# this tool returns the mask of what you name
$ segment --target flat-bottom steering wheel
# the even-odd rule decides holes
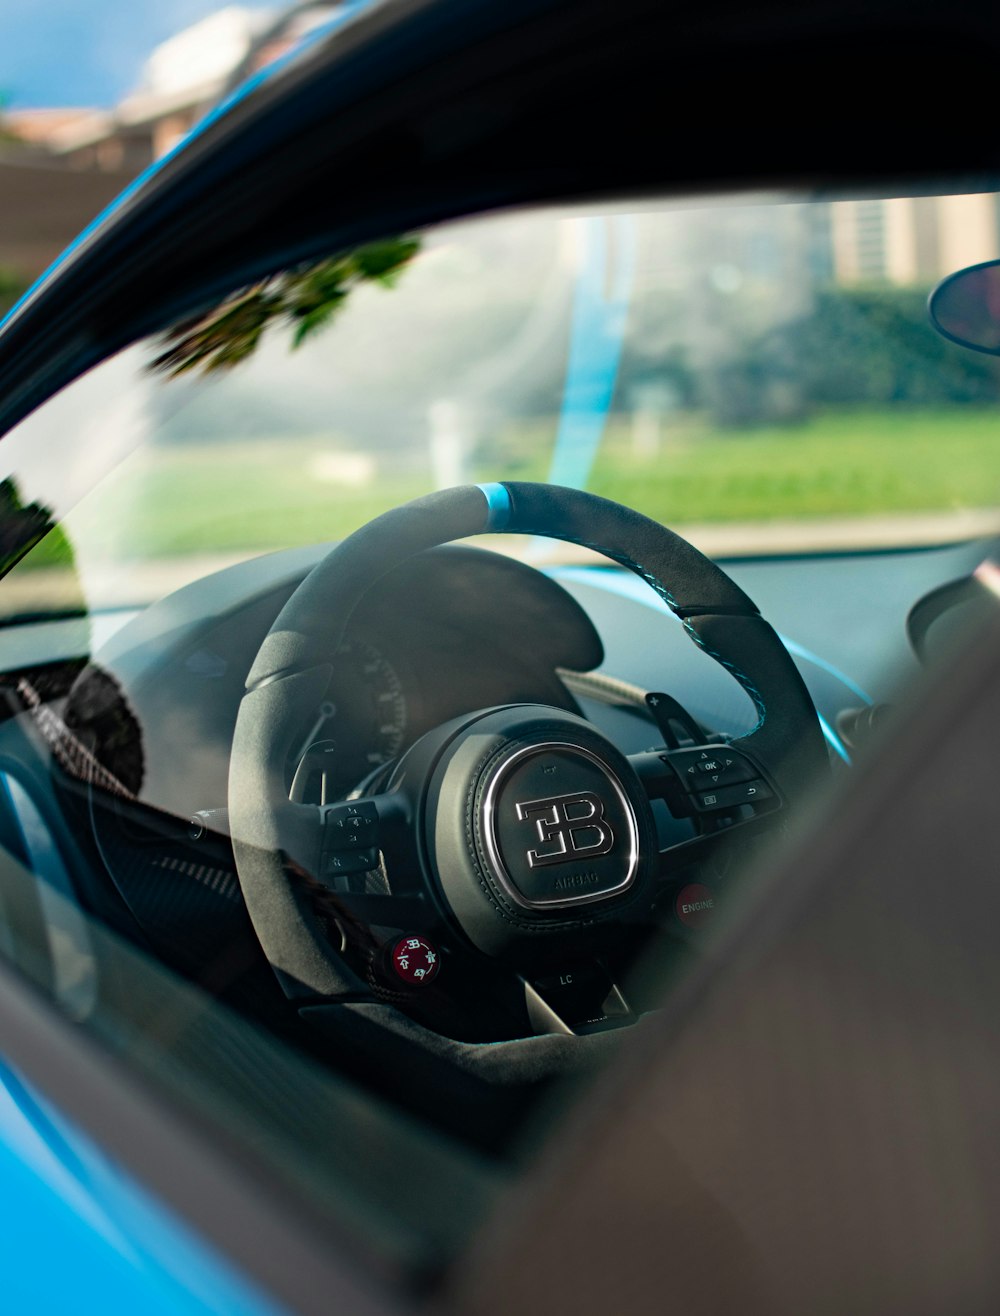
[[[467,990],[477,968],[516,980],[526,992],[527,1032],[577,1032],[631,1017],[614,984],[599,983],[560,1011],[558,985],[574,978],[565,968],[596,960],[651,920],[657,900],[700,841],[658,851],[651,800],[665,798],[672,810],[712,821],[707,831],[785,807],[829,762],[812,699],[781,641],[740,587],[687,541],[635,511],[579,490],[527,482],[457,487],[424,497],[382,515],[339,544],[309,573],[278,615],[253,662],[235,728],[229,783],[229,815],[239,879],[257,936],[287,996],[306,1017],[325,1020],[333,1006],[407,1007],[428,991],[446,995],[449,974]],[[551,537],[592,548],[639,575],[681,620],[690,637],[738,681],[757,709],[756,726],[740,739],[626,757],[589,722],[569,712],[539,704],[506,705],[468,713],[424,735],[406,752],[380,794],[322,806],[290,803],[286,764],[302,725],[325,695],[335,656],[352,612],[375,580],[424,549],[473,535],[502,532]]]

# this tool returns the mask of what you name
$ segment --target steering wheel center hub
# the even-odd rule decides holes
[[[515,748],[494,767],[479,804],[479,828],[490,873],[518,906],[531,910],[564,909],[606,900],[628,889],[637,877],[639,855],[636,813],[620,780],[597,753],[566,742],[552,741]]]
[[[650,806],[628,760],[588,722],[567,711],[534,705],[518,705],[486,710],[453,723],[424,759],[429,768],[423,812],[428,880],[468,938],[483,952],[526,963],[585,949],[590,938],[599,947],[621,925],[641,920],[649,911],[656,860],[655,833]],[[420,778],[420,750],[416,746],[408,772]]]

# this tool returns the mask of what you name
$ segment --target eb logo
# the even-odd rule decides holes
[[[518,821],[534,821],[539,845],[527,851],[528,865],[533,868],[549,865],[576,858],[591,858],[609,853],[614,846],[614,833],[606,818],[603,800],[594,792],[581,792],[515,804]]]

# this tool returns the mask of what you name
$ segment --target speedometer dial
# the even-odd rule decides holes
[[[395,668],[377,648],[361,640],[346,641],[334,655],[333,676],[324,703],[318,708],[296,755],[296,797],[303,799],[333,798],[347,791],[376,768],[398,756],[404,745],[407,727],[407,708],[403,685]]]
[[[345,689],[349,687],[358,694],[359,708],[367,724],[363,737],[365,742],[364,759],[367,768],[378,766],[397,756],[402,749],[407,726],[407,709],[401,681],[395,669],[375,646],[359,641],[343,644],[337,652],[334,682],[343,699]]]

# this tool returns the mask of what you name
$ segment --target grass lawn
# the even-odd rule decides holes
[[[589,487],[605,496],[638,507],[663,523],[749,521],[871,515],[883,512],[940,511],[965,507],[988,507],[1000,502],[1000,416],[992,411],[880,412],[830,413],[800,425],[739,431],[714,431],[697,423],[664,434],[657,460],[634,456],[626,434],[612,431],[598,458]]]
[[[798,425],[735,431],[717,430],[695,417],[679,418],[663,429],[659,453],[653,458],[634,453],[627,421],[611,424],[588,485],[594,491],[632,506],[667,524],[875,515],[881,512],[940,511],[963,507],[987,507],[1000,502],[1000,416],[987,408],[949,411],[876,411],[827,413]],[[154,448],[135,455],[76,511],[70,523],[70,537],[85,536],[93,547],[117,558],[135,559],[262,550],[339,538],[383,510],[428,490],[428,479],[418,473],[395,473],[387,460],[372,483],[353,486],[317,474],[322,440]],[[474,468],[474,479],[546,478],[555,426],[536,423],[503,432],[504,466]]]
[[[263,441],[150,449],[135,454],[79,507],[70,518],[70,539],[85,535],[90,546],[117,558],[155,558],[179,555],[238,553],[248,549],[267,550],[341,538],[389,507],[427,492],[427,481],[417,475],[401,476],[380,472],[377,481],[357,488],[316,476],[315,465],[328,447],[319,441],[293,440],[281,443]]]

